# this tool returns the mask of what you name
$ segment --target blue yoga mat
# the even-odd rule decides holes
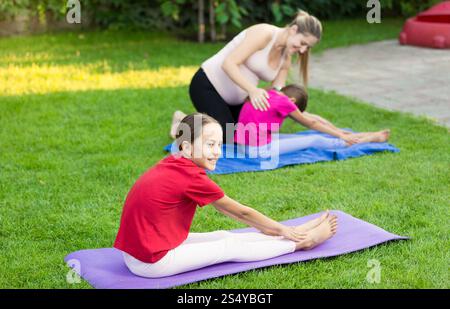
[[[312,163],[336,160],[343,160],[372,154],[386,151],[395,153],[401,151],[397,148],[389,143],[362,143],[343,148],[327,149],[309,148],[280,155],[275,162],[269,158],[254,158],[247,155],[244,157],[237,157],[237,146],[233,144],[223,144],[222,155],[216,165],[215,171],[207,171],[208,174],[227,174],[243,172],[250,172],[271,170],[290,165]],[[299,135],[317,135],[332,138],[336,138],[330,135],[312,130],[308,130],[292,134],[279,134],[280,139],[288,138]],[[173,144],[170,144],[164,147],[164,150],[169,152]]]

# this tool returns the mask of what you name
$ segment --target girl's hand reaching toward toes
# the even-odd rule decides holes
[[[305,240],[305,239],[307,235],[308,234],[297,231],[294,227],[286,226],[281,230],[280,236],[282,236],[287,239],[291,240],[295,242],[299,242]]]

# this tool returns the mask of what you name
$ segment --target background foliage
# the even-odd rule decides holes
[[[222,31],[226,31],[225,26],[240,28],[245,25],[261,22],[268,22],[278,24],[288,23],[298,9],[302,9],[307,11],[321,19],[329,20],[352,17],[364,17],[368,10],[366,0],[317,0],[313,1],[299,0],[283,0],[274,1],[252,0],[157,0],[153,1],[143,0],[80,0],[82,11],[82,21],[83,27],[94,28],[172,30],[195,31],[198,27],[198,10],[200,2],[204,3],[205,8],[204,12],[205,20],[209,21],[209,7],[212,6],[215,17],[214,25],[221,27]],[[19,17],[26,17],[38,19],[41,24],[48,24],[54,21],[63,21],[67,10],[66,6],[67,0],[0,0],[0,20],[13,20]],[[439,0],[381,0],[382,16],[398,16],[409,17],[439,2]]]

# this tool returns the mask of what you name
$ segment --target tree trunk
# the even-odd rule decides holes
[[[205,30],[204,11],[204,0],[198,0],[198,27],[199,25],[198,32],[198,41],[201,43],[203,43],[205,38]]]
[[[226,24],[222,24],[221,27],[221,34],[220,36],[221,40],[226,40],[227,25]]]
[[[215,19],[215,15],[214,0],[209,0],[209,15],[210,29],[210,33],[211,41],[214,42],[216,41],[216,36]]]

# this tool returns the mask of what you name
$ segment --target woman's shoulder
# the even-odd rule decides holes
[[[246,32],[261,37],[263,37],[268,40],[272,39],[273,34],[276,29],[278,29],[278,27],[270,24],[264,23],[260,23],[251,26],[246,29]]]

